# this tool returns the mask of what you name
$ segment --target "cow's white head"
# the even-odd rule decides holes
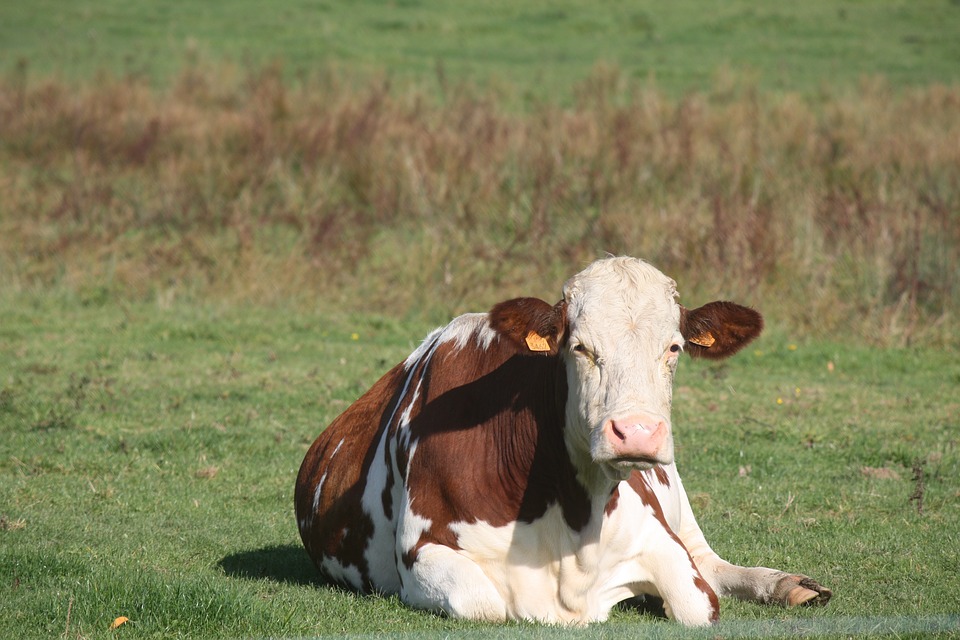
[[[567,445],[573,458],[592,459],[610,479],[625,478],[632,470],[672,463],[674,453],[671,420],[672,384],[680,353],[717,359],[732,355],[760,333],[763,319],[756,311],[728,302],[714,302],[690,311],[678,305],[675,282],[650,265],[635,258],[609,258],[595,262],[565,283],[562,301],[552,306],[538,299],[525,298],[502,303],[491,311],[491,327],[513,339],[524,353],[559,356],[565,363],[568,391],[566,413]]]

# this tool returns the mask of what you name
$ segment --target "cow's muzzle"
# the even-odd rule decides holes
[[[664,418],[653,414],[634,414],[621,418],[617,418],[606,421],[603,428],[604,434],[612,450],[614,461],[619,462],[632,463],[642,466],[657,464],[669,464],[673,459],[673,452],[670,423]]]

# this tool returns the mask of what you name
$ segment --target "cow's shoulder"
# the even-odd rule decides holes
[[[543,516],[549,505],[559,504],[571,526],[580,527],[589,515],[589,499],[577,479],[564,442],[564,417],[567,392],[564,365],[560,357],[531,357],[490,327],[487,314],[471,314],[456,320],[437,335],[431,351],[419,354],[417,362],[429,357],[430,363],[411,387],[417,387],[415,405],[402,429],[409,429],[415,448],[407,480],[412,505],[418,514],[433,521],[438,539],[451,523],[482,521],[492,526],[504,526],[516,521],[531,522]]]

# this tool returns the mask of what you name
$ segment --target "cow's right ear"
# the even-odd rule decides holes
[[[732,355],[745,346],[761,333],[763,326],[763,320],[761,314],[750,308],[729,302],[717,301],[692,310],[681,307],[680,331],[686,342],[686,350],[691,356],[712,359],[720,359]]]
[[[566,338],[566,303],[562,301],[553,306],[537,298],[517,298],[497,304],[489,313],[489,324],[493,330],[514,344],[520,353],[531,355],[556,355]]]

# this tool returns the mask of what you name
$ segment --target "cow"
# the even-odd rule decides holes
[[[562,300],[554,305],[536,298],[517,298],[497,304],[489,313],[464,314],[434,332],[324,430],[308,450],[295,482],[295,510],[300,534],[309,556],[327,580],[364,593],[398,594],[403,603],[452,617],[490,621],[523,620],[579,625],[606,619],[614,605],[649,595],[668,617],[686,625],[707,625],[719,619],[718,595],[787,606],[827,603],[832,592],[805,575],[727,563],[712,550],[698,526],[675,465],[671,413],[673,379],[680,355],[725,359],[761,333],[762,316],[750,308],[719,300],[691,310],[679,305],[675,282],[647,263],[636,258],[610,257],[594,262],[564,284]]]

